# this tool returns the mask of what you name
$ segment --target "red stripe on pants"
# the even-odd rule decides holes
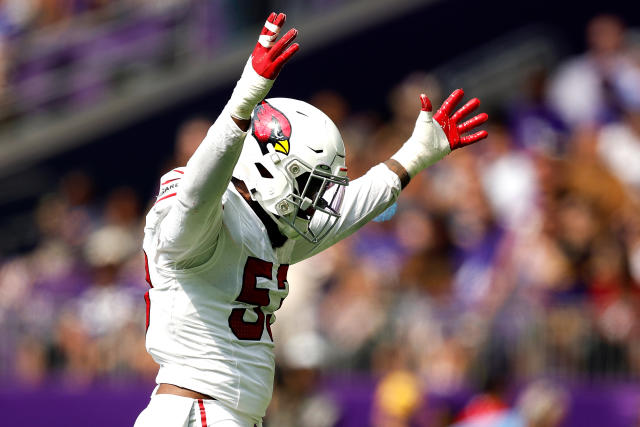
[[[206,414],[204,406],[203,401],[202,399],[198,399],[199,409],[200,407],[201,422],[201,426],[203,427],[207,427]]]

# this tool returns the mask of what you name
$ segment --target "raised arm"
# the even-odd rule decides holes
[[[304,253],[303,259],[319,252],[353,233],[381,213],[392,204],[409,181],[422,170],[441,159],[454,150],[477,142],[488,136],[487,132],[483,130],[467,135],[462,135],[487,121],[489,115],[482,113],[460,124],[457,124],[481,103],[477,98],[472,99],[452,115],[452,111],[465,94],[460,88],[452,93],[436,113],[432,114],[431,102],[425,94],[420,95],[421,109],[412,135],[394,155],[382,164],[373,167],[363,176],[351,182],[346,190],[341,210],[341,215],[330,235],[323,242]]]
[[[249,126],[251,113],[257,104],[266,97],[278,74],[284,65],[299,48],[293,41],[297,34],[297,30],[291,28],[280,40],[276,40],[286,19],[286,15],[272,13],[266,21],[253,52],[245,66],[242,75],[222,113],[218,118],[183,170],[178,181],[171,183],[177,186],[174,198],[160,200],[156,203],[172,204],[159,209],[170,209],[161,224],[158,246],[175,262],[190,261],[213,249],[220,229],[222,205],[221,201],[241,152],[243,143]]]
[[[296,29],[289,30],[279,41],[275,41],[286,20],[286,14],[271,13],[266,21],[253,52],[246,65],[242,76],[235,88],[229,103],[229,112],[233,120],[241,130],[246,132],[249,127],[251,114],[257,103],[264,99],[284,65],[299,49],[299,45],[292,42],[298,34]]]
[[[464,136],[463,134],[470,131],[488,120],[488,114],[482,113],[460,124],[457,124],[480,105],[478,98],[473,98],[451,116],[451,112],[464,96],[464,91],[458,88],[449,96],[436,113],[432,115],[432,106],[428,97],[424,94],[420,94],[421,108],[412,136],[403,145],[385,164],[399,176],[403,189],[412,178],[424,169],[438,161],[454,150],[475,143],[488,136],[487,131],[483,130]]]

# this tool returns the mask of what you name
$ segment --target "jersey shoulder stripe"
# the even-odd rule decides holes
[[[184,172],[178,168],[176,168],[163,175],[160,180],[159,190],[155,200],[154,206],[160,202],[167,199],[177,195],[177,191],[178,187],[180,181],[183,176]]]
[[[174,181],[182,179],[179,177],[177,178],[170,179],[160,183],[161,187],[162,186]]]
[[[166,199],[177,195],[178,194],[174,192],[174,193],[169,194],[159,198],[155,203],[157,204],[159,202]]]

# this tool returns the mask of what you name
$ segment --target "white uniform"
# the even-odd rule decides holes
[[[148,262],[148,277],[152,287],[147,295],[148,311],[147,350],[160,366],[156,383],[169,383],[214,397],[222,404],[259,423],[271,399],[274,373],[274,346],[270,326],[275,320],[274,312],[281,306],[289,288],[286,278],[288,266],[309,257],[354,232],[394,202],[400,191],[400,179],[384,165],[375,166],[362,178],[352,181],[347,188],[338,223],[324,240],[315,246],[303,239],[288,240],[280,248],[273,248],[264,225],[230,180],[246,135],[232,120],[228,112],[224,110],[185,168],[177,169],[163,176],[157,202],[147,215],[143,245]]]

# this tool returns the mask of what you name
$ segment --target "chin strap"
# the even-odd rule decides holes
[[[287,240],[287,237],[282,234],[279,229],[277,224],[261,206],[258,202],[252,200],[250,193],[246,185],[242,180],[232,177],[231,181],[238,192],[256,214],[266,228],[268,236],[271,242],[273,248],[277,248],[282,247]]]

